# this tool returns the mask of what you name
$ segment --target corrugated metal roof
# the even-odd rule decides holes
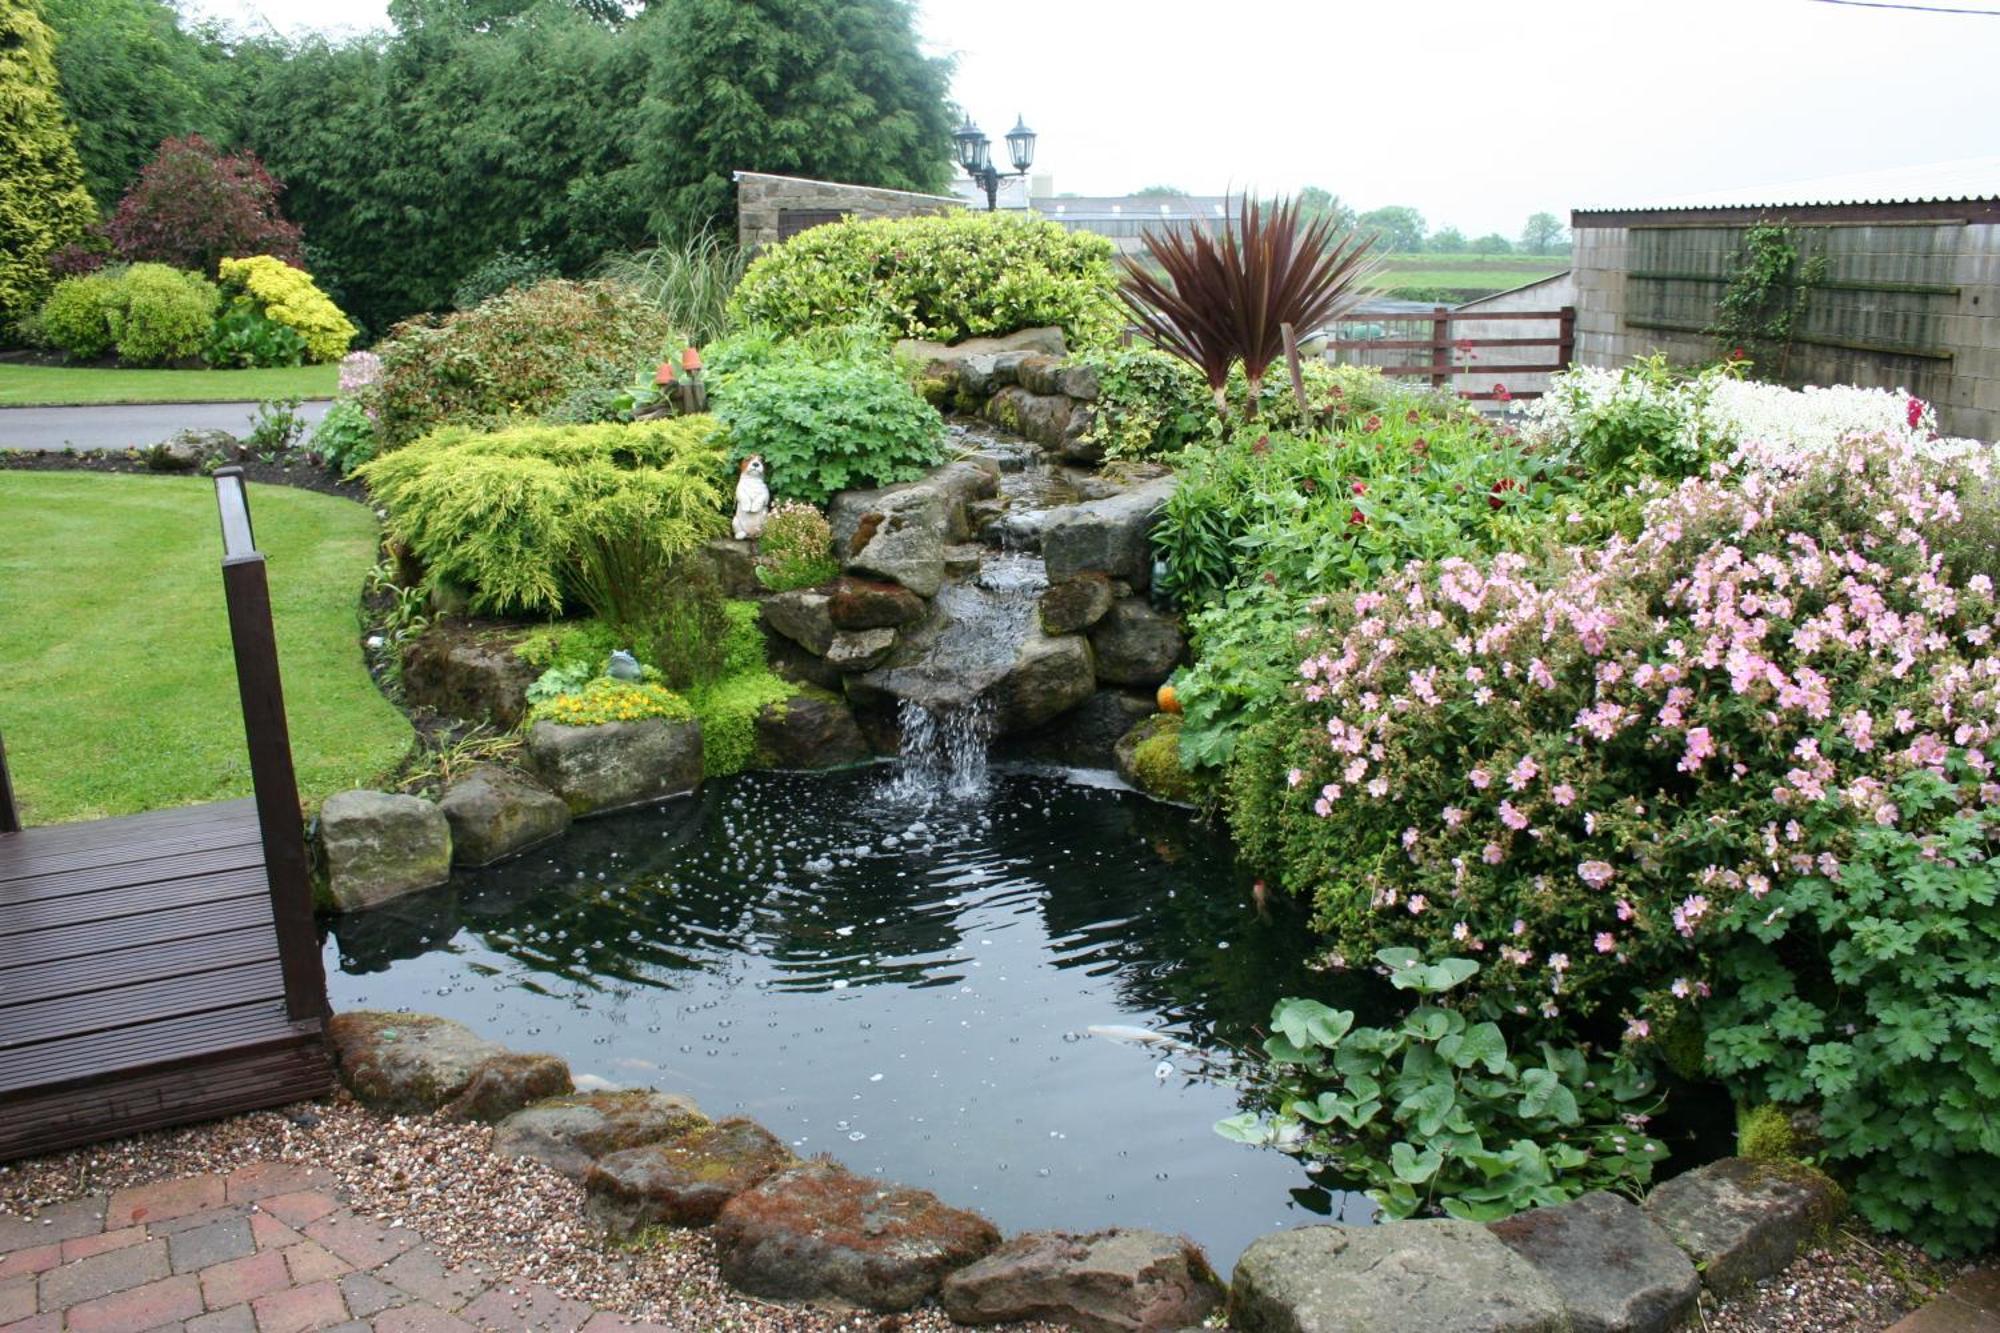
[[[1757,187],[1733,189],[1647,202],[1601,203],[1578,207],[1577,212],[1627,212],[1824,205],[1859,205],[2000,200],[2000,155],[1793,181]]]

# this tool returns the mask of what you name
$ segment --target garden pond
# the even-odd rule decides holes
[[[1299,993],[1380,1012],[1374,980],[1311,972],[1300,921],[1260,914],[1223,838],[1183,811],[1113,788],[1102,775],[1011,767],[940,782],[876,767],[829,775],[754,774],[710,783],[694,798],[578,824],[563,841],[383,908],[334,920],[326,952],[335,1009],[404,1008],[447,1015],[510,1047],[560,1053],[585,1085],[653,1086],[694,1096],[711,1115],[752,1115],[804,1155],[827,1151],[854,1169],[929,1189],[1012,1230],[1137,1225],[1190,1235],[1224,1268],[1249,1241],[1271,1230],[1324,1219],[1367,1221],[1374,1205],[1321,1183],[1299,1159],[1218,1138],[1211,1124],[1243,1108],[1231,1074],[1281,996]]]

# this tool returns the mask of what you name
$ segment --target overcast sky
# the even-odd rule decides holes
[[[954,95],[997,143],[1019,112],[1041,136],[1035,171],[1052,173],[1057,191],[1102,195],[1166,183],[1200,193],[1322,185],[1363,209],[1394,203],[1415,205],[1431,225],[1516,235],[1531,211],[1668,200],[1677,195],[1992,154],[2000,150],[2000,19],[1841,6],[1810,0],[1481,0],[919,0],[923,36],[935,51],[957,57]],[[235,20],[258,15],[280,28],[361,29],[386,24],[383,0],[190,0],[195,11]],[[2000,0],[1911,0],[1917,3],[2000,9]]]

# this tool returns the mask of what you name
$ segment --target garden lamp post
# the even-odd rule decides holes
[[[983,187],[987,197],[989,212],[997,210],[997,190],[1004,175],[1025,176],[1033,162],[1036,135],[1018,114],[1016,127],[1005,136],[1013,169],[1012,173],[1001,173],[991,163],[991,142],[968,115],[954,135],[959,163],[974,181]]]

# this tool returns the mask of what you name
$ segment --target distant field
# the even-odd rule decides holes
[[[1398,253],[1387,256],[1380,281],[1390,288],[1439,288],[1491,292],[1503,291],[1566,271],[1570,264],[1566,256],[1484,255],[1455,255],[1428,253]]]

